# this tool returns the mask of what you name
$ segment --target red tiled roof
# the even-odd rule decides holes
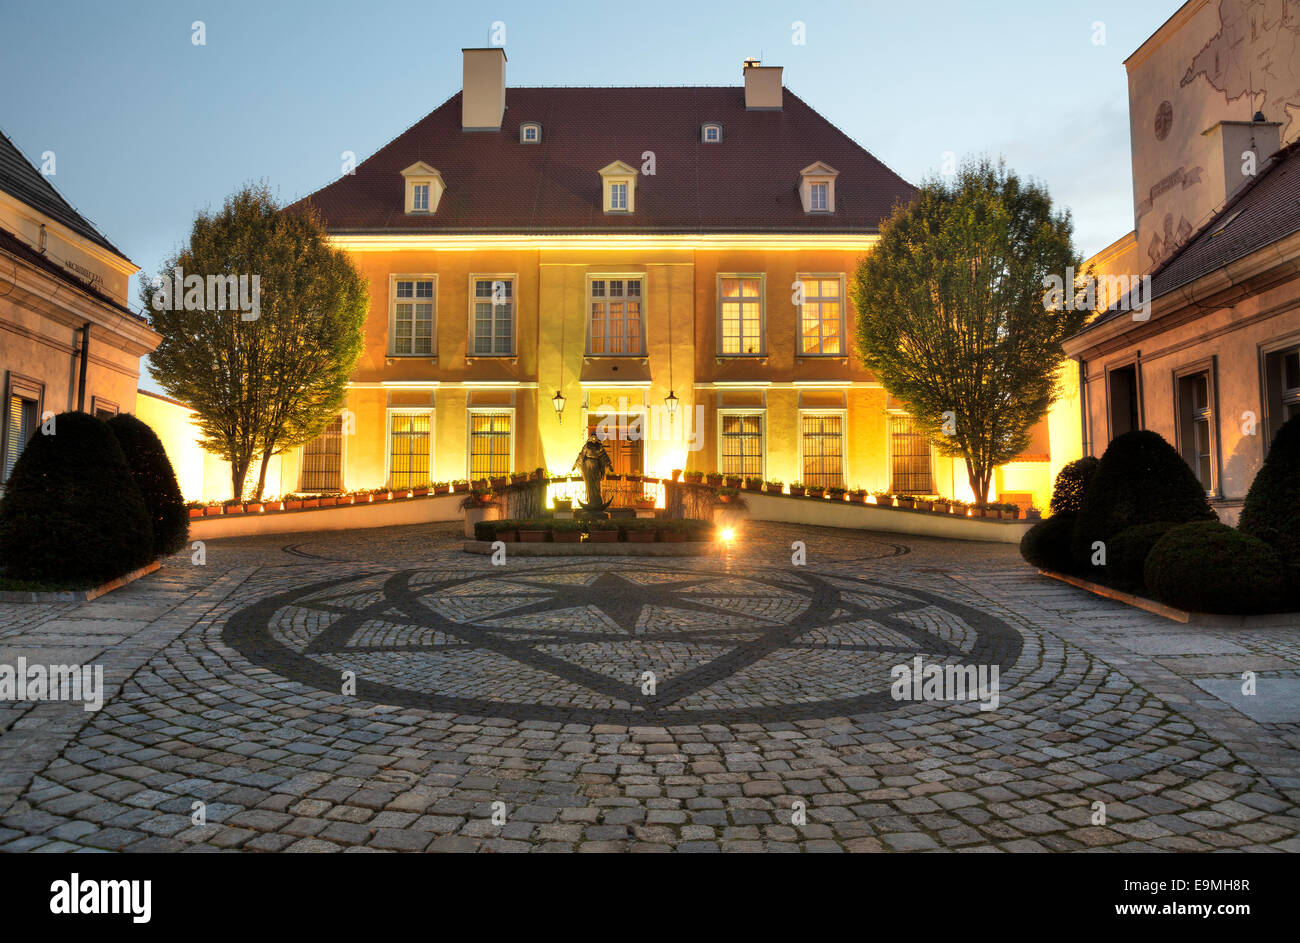
[[[471,232],[525,234],[603,232],[669,233],[874,232],[896,203],[910,201],[916,190],[787,89],[781,111],[746,111],[740,87],[507,88],[505,116],[501,132],[463,132],[459,92],[357,167],[356,171],[296,203],[299,207],[310,201],[322,213],[329,231],[361,233]],[[602,213],[600,169],[618,159],[640,170],[646,150],[655,153],[655,174],[637,177],[634,212],[626,216]],[[402,171],[419,160],[439,170],[448,188],[433,216],[406,216]],[[838,170],[834,215],[806,215],[797,192],[800,171],[819,160]],[[518,127],[529,120],[542,124],[541,143],[520,144]],[[722,123],[722,142],[701,144],[700,129],[705,122]]]

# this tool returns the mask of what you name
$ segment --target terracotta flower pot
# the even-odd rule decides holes
[[[446,495],[449,491],[449,485],[439,485],[434,487],[434,495]]]
[[[852,503],[865,504],[866,496],[857,494],[850,494],[847,499]]]
[[[722,475],[709,474],[706,479],[708,485],[712,487],[720,487],[722,484],[724,479]]]
[[[589,534],[589,541],[602,543],[607,542],[618,542],[619,534],[617,530],[592,530]]]
[[[630,529],[626,531],[626,538],[628,542],[646,543],[655,541],[656,530],[634,530]]]
[[[764,487],[765,492],[771,494],[781,494],[783,491],[783,486],[769,484]]]
[[[286,500],[284,503],[286,510],[297,510],[302,508],[303,504],[302,499],[297,499],[293,500]]]
[[[494,539],[506,542],[518,542],[520,538],[520,532],[515,529],[503,530],[494,530]]]
[[[581,541],[581,532],[576,530],[557,530],[552,532],[553,542],[573,543],[577,543]]]
[[[670,529],[658,529],[656,533],[660,542],[685,542],[687,538],[683,532]]]
[[[793,496],[804,496],[806,493],[806,489],[802,487],[789,486],[789,494]]]
[[[325,496],[318,499],[320,507],[334,507],[338,502],[338,498],[333,496]]]
[[[671,469],[671,479],[674,483],[679,480],[683,472],[683,469]]]
[[[313,498],[311,499],[304,499],[302,503],[304,508],[316,508],[320,506],[320,498]]]
[[[896,499],[896,505],[901,508],[906,509],[913,509],[915,502],[911,499],[900,499]]]
[[[190,519],[201,518],[205,515],[205,508],[199,507],[197,508],[189,508],[188,510]]]
[[[547,535],[546,530],[528,530],[520,529],[518,533],[521,542],[545,542]]]
[[[459,482],[452,486],[453,493],[461,493],[468,492],[470,487],[469,482]]]
[[[822,498],[824,495],[824,488],[818,487],[813,488],[808,488],[806,493],[809,498]]]
[[[262,513],[264,506],[262,503],[254,503],[245,505],[245,510],[249,513]]]
[[[412,494],[415,497],[423,497],[429,495],[430,489],[428,488],[416,488],[418,489],[413,489]]]
[[[273,501],[271,502],[267,502],[263,505],[266,511],[282,511],[284,506],[284,501]]]

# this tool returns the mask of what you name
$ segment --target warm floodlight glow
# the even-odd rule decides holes
[[[719,534],[719,538],[723,543],[730,544],[735,538],[735,529],[728,527],[720,529]]]
[[[552,400],[555,411],[557,415],[557,420],[562,421],[562,415],[566,403],[566,399],[561,392],[557,390]]]

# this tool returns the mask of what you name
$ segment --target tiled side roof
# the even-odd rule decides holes
[[[659,232],[664,233],[873,232],[897,202],[909,201],[916,190],[787,89],[781,111],[746,111],[740,87],[581,88],[507,88],[505,116],[501,132],[464,132],[461,128],[461,95],[455,95],[341,179],[305,198],[320,210],[331,232],[463,232],[506,233]],[[599,169],[618,159],[640,170],[646,151],[654,153],[655,173],[637,177],[634,213],[626,216],[602,213]],[[433,216],[406,216],[401,170],[421,160],[439,170],[448,188]],[[800,170],[820,160],[838,170],[834,215],[804,214],[797,189]],[[541,143],[520,144],[519,125],[530,120],[542,124]],[[705,122],[722,123],[722,142],[701,144],[700,129]]]
[[[1230,199],[1220,211],[1167,260],[1151,273],[1151,299],[1158,298],[1300,230],[1300,140],[1279,150],[1262,169],[1258,176]],[[1121,300],[1085,327],[1082,333],[1125,314],[1128,310]]]
[[[83,291],[105,305],[121,313],[147,324],[149,320],[117,301],[101,290],[36,250],[12,233],[0,228],[0,251],[9,253],[33,266],[42,270]]]
[[[9,138],[0,131],[0,189],[87,239],[125,259],[125,255],[112,244],[100,233],[64,199],[37,168],[31,165]]]

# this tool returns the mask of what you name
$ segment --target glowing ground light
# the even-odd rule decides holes
[[[732,543],[735,538],[735,529],[728,527],[720,529],[718,533],[719,538],[723,543],[728,544]]]

